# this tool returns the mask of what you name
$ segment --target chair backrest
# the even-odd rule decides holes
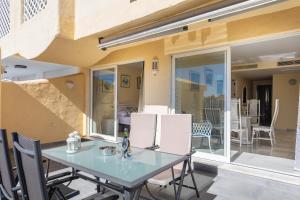
[[[195,136],[205,136],[210,137],[211,135],[212,129],[212,125],[210,121],[203,121],[201,122],[193,123],[192,126],[192,135]]]
[[[155,142],[156,128],[157,117],[156,114],[138,113],[131,113],[131,128],[129,137],[131,145],[131,146],[141,148],[145,148],[153,146]]]
[[[276,99],[275,102],[275,108],[272,120],[270,127],[273,129],[274,129],[275,124],[277,120],[279,112],[279,99]]]
[[[234,99],[236,98],[232,99],[231,100],[231,128],[232,130],[236,130],[241,129],[242,124],[241,119],[241,100],[239,99]]]
[[[1,180],[1,184],[0,188],[3,194],[9,199],[17,199],[17,193],[16,195],[13,191],[12,193],[12,188],[16,186],[13,174],[11,161],[10,158],[9,153],[9,149],[6,130],[2,129],[0,129],[0,164]]]
[[[190,114],[172,114],[168,115],[162,115],[161,118],[161,136],[160,151],[170,153],[181,155],[185,155],[190,153],[191,151],[191,143],[192,121],[192,115]]]
[[[21,189],[25,199],[30,200],[48,200],[48,196],[46,186],[46,182],[43,168],[40,141],[33,140],[20,135],[17,133],[13,133],[13,137],[14,153],[16,161],[17,170],[19,178]]]
[[[260,115],[260,100],[256,99],[249,99],[251,100],[247,100],[247,115],[251,117],[256,117]]]
[[[205,116],[206,120],[210,122],[214,126],[222,126],[223,124],[223,113],[221,109],[219,108],[204,108]]]

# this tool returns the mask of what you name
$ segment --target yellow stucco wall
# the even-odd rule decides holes
[[[79,131],[83,134],[83,124],[85,108],[85,79],[83,74],[79,74],[62,78],[47,80],[41,82],[29,83],[19,83],[1,82],[1,128],[7,129],[9,133],[16,131],[29,137],[40,140],[43,143],[66,140],[67,134],[75,130]],[[66,86],[66,82],[74,82],[74,88],[70,89]]]
[[[171,64],[171,56],[165,55],[164,52],[164,45],[163,41],[156,41],[150,43],[130,48],[119,50],[112,53],[98,63],[97,63],[95,67],[99,67],[103,66],[107,67],[107,65],[114,64],[121,64],[129,63],[137,61],[144,61],[145,63],[144,70],[145,80],[145,89],[144,97],[146,105],[163,105],[168,106],[170,102]],[[155,56],[159,59],[159,72],[155,77],[152,73],[152,61]]]
[[[273,104],[278,97],[279,101],[279,111],[278,120],[276,123],[276,128],[283,129],[289,129],[296,130],[297,124],[299,93],[300,73],[290,73],[288,74],[278,74],[273,76]],[[289,82],[290,79],[294,79],[298,82],[294,85],[290,85]],[[273,106],[273,111],[274,109],[274,104]]]

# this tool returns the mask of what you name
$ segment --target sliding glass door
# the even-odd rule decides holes
[[[215,50],[187,53],[173,56],[173,112],[185,114],[185,113],[192,114],[193,118],[193,125],[192,148],[195,152],[195,156],[203,158],[207,158],[216,160],[229,161],[229,146],[230,144],[228,135],[229,131],[228,122],[230,115],[229,106],[230,90],[228,80],[230,80],[230,75],[228,67],[229,63],[229,50],[225,49],[215,49]]]
[[[127,63],[113,66],[106,68],[96,69],[91,72],[91,90],[92,94],[91,103],[91,113],[89,126],[90,135],[96,135],[108,140],[112,140],[116,141],[119,137],[123,137],[124,132],[130,132],[131,117],[131,113],[135,112],[139,112],[143,110],[143,91],[144,83],[143,85],[144,62],[140,61],[141,62]]]
[[[110,68],[92,71],[92,105],[91,112],[90,129],[90,133],[99,135],[105,139],[112,140],[116,140],[116,130],[117,126],[116,117],[116,99],[117,95],[116,83],[117,85],[116,75],[117,67],[112,67]]]

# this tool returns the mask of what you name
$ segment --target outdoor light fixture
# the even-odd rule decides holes
[[[214,21],[226,17],[235,15],[247,11],[267,6],[287,0],[249,0],[238,3],[221,8],[206,12],[202,12],[197,15],[183,19],[164,25],[149,29],[144,30],[136,33],[128,34],[123,36],[115,37],[99,38],[99,49],[105,50],[110,47],[113,47],[126,44],[140,41],[170,34],[172,34],[188,30],[188,25],[198,22],[203,21]]]
[[[66,87],[69,89],[73,89],[75,87],[75,83],[73,81],[69,80],[68,79],[65,83]]]
[[[157,57],[154,57],[152,61],[152,72],[155,77],[158,72],[159,70],[158,66],[159,62],[159,61]]]

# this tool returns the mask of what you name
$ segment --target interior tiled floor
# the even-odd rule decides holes
[[[295,176],[300,176],[300,173],[294,169],[296,135],[296,131],[275,131],[276,140],[276,144],[272,147],[269,141],[260,140],[256,141],[252,144],[248,145],[244,145],[243,144],[241,148],[238,143],[231,143],[231,151],[232,149],[231,161],[236,164],[244,165],[259,168],[277,172]]]
[[[240,145],[236,143],[231,143],[231,150],[236,151],[240,153],[244,152],[263,155],[277,157],[289,159],[294,160],[295,158],[296,131],[277,131],[279,130],[275,131],[276,143],[272,148],[270,142],[271,141],[264,141],[262,140],[254,141],[254,143],[249,145],[242,145],[242,147],[238,146]],[[239,155],[237,154],[233,157],[232,161],[234,161],[235,157]]]

